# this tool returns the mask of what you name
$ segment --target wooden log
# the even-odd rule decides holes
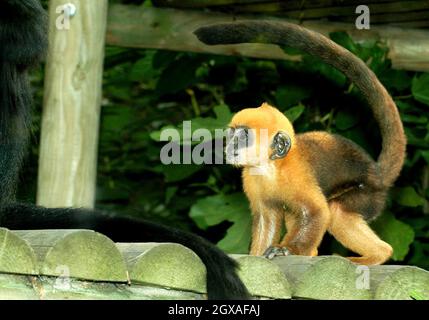
[[[356,271],[358,267],[345,258],[330,256],[309,257],[301,256],[289,256],[287,257],[276,257],[273,260],[283,271],[293,287],[293,297],[297,298],[327,300],[367,300],[372,298],[372,294],[369,289],[361,286],[357,283],[359,275]]]
[[[391,26],[401,28],[406,28],[410,29],[415,28],[429,28],[429,20],[424,20],[420,21],[414,21],[400,22],[396,22],[390,23]]]
[[[35,300],[39,299],[39,295],[37,293],[34,289],[33,284],[37,281],[35,277],[22,276],[10,274],[0,274],[0,300]]]
[[[371,14],[370,22],[372,26],[376,24],[383,24],[396,25],[402,23],[407,23],[414,22],[423,21],[427,23],[429,18],[429,10],[421,10],[423,11],[415,12],[389,13],[387,14]],[[335,21],[342,22],[346,22],[354,24],[356,16],[350,15],[348,16],[336,16],[328,19]]]
[[[299,60],[301,58],[287,55],[279,47],[272,45],[248,44],[233,46],[218,46],[212,47],[204,45],[198,41],[192,32],[202,25],[225,21],[221,16],[198,12],[193,12],[182,10],[149,8],[141,9],[130,6],[118,5],[111,5],[109,12],[107,36],[107,44],[116,46],[142,48],[163,49],[179,51],[188,51],[202,53],[210,53],[232,55],[241,55],[260,58],[267,58]],[[122,21],[129,21],[125,26]]]
[[[107,36],[107,44],[128,47],[161,49],[230,55],[242,55],[256,58],[277,59],[300,61],[300,56],[293,56],[285,54],[278,46],[257,44],[245,44],[229,46],[207,46],[199,42],[193,34],[193,31],[202,26],[218,23],[255,19],[269,19],[277,21],[286,21],[280,18],[261,16],[255,17],[243,15],[233,15],[171,9],[149,8],[141,8],[133,6],[112,5],[109,12]],[[407,30],[391,27],[373,27],[369,30],[357,30],[354,24],[330,23],[315,21],[306,21],[302,25],[308,28],[322,33],[326,35],[335,31],[347,31],[354,40],[359,42],[381,40],[389,47],[389,56],[394,68],[418,71],[429,71],[429,31],[417,30]],[[127,20],[127,24],[122,23]]]
[[[70,18],[70,28],[58,29],[61,18],[56,9],[65,3],[61,0],[50,0],[49,51],[46,69],[44,107],[42,121],[37,200],[38,204],[50,207],[93,207],[95,195],[97,152],[103,66],[105,32],[108,0],[91,1],[81,0],[70,0],[77,8],[76,16]]]
[[[119,250],[124,256],[128,266],[130,279],[132,284],[147,284],[200,293],[206,293],[206,268],[199,257],[191,250],[179,244],[169,243],[164,243],[160,244],[154,243],[118,243],[117,246]]]
[[[310,1],[294,0],[287,0],[289,1],[280,0],[276,1],[272,0],[152,0],[152,3],[156,6],[178,8],[200,8],[226,6],[245,6],[251,4],[258,4],[265,5],[276,4],[281,5],[283,9],[295,9],[312,8],[341,5],[345,5],[345,0],[314,0]],[[371,0],[364,3],[367,4],[376,4],[382,2],[396,2],[392,0]],[[346,4],[352,5],[350,4],[359,5],[363,2],[359,0],[347,0]]]
[[[163,288],[139,286],[137,285],[130,286],[126,284],[118,283],[114,283],[83,281],[72,279],[65,281],[52,277],[34,277],[4,274],[0,274],[0,299],[3,300],[202,300],[204,295],[185,291],[175,290],[170,290]]]
[[[14,231],[15,234],[29,243],[35,252],[38,259],[39,269],[40,275],[60,277],[62,279],[68,279],[72,278],[96,281],[117,282],[129,282],[128,274],[125,262],[123,257],[112,241],[104,235],[92,231],[84,230],[39,230],[35,231]]]
[[[81,276],[73,272],[66,277],[62,274],[54,274],[50,271],[41,276],[16,275],[0,273],[0,299],[84,299],[88,300],[137,299],[204,299],[204,294],[196,292],[195,287],[190,287],[189,282],[200,283],[200,289],[205,285],[205,269],[200,260],[192,251],[178,244],[156,244],[152,243],[134,244],[113,244],[108,238],[107,247],[114,248],[106,251],[106,238],[92,231],[76,230],[57,230],[45,231],[8,231],[8,238],[19,236],[32,245],[38,257],[42,272],[47,261],[51,261],[51,270],[60,264],[68,264],[74,270],[74,266],[98,271],[104,268],[109,275],[120,269],[123,274],[125,262],[118,249],[123,253],[130,271],[132,280],[129,285],[121,280],[107,279],[103,276]],[[295,298],[314,299],[414,299],[429,300],[429,272],[415,267],[405,266],[361,266],[353,264],[345,258],[329,256],[310,257],[300,256],[277,257],[271,261],[258,257],[242,255],[233,255],[239,264],[239,275],[253,296],[258,298],[269,299],[288,299],[291,295]],[[92,279],[88,281],[76,279],[73,277]],[[7,242],[1,237],[4,245],[8,246]],[[117,254],[122,262],[117,263]],[[100,259],[94,256],[105,256]],[[179,289],[168,289],[176,286]]]
[[[289,2],[275,2],[273,3],[239,5],[230,7],[230,9],[239,12],[266,13],[273,13],[284,14],[290,18],[309,19],[344,16],[357,17],[355,11],[358,3],[347,3],[347,5],[331,4],[326,4],[322,6],[314,7],[303,7],[295,8],[291,6]],[[383,14],[387,15],[391,13],[417,11],[427,9],[429,8],[429,3],[418,0],[413,0],[411,1],[379,2],[371,3],[364,3],[369,7],[372,19],[374,14]]]
[[[83,281],[72,279],[68,282],[59,284],[57,278],[46,277],[38,279],[38,291],[40,299],[47,300],[202,300],[201,294],[177,290],[169,290],[164,288],[140,286],[136,285],[130,286],[126,284],[116,283],[97,282]]]
[[[397,299],[411,299],[413,294],[429,300],[429,272],[412,266],[389,265],[373,266],[366,267],[354,264],[345,258],[332,256],[307,257],[303,256],[289,256],[287,257],[277,257],[272,261],[280,266],[293,288],[293,297],[300,298],[323,299],[384,299],[388,300]]]
[[[166,7],[172,7],[181,8],[179,7],[188,8],[202,8],[216,6],[221,6],[237,4],[261,3],[269,3],[273,0],[182,0],[154,0],[152,1],[155,6]]]
[[[38,275],[38,269],[36,260],[36,256],[33,250],[27,242],[8,230],[0,227],[0,272],[3,273],[17,274],[34,275]]]
[[[387,272],[389,266],[384,266],[380,268],[371,268],[371,277],[375,277],[374,271],[377,269],[383,278],[380,282],[375,291],[375,300],[411,300],[418,295],[422,299],[429,300],[429,272],[416,267],[404,266],[397,266],[389,272]]]
[[[291,299],[292,295],[292,290],[288,281],[279,267],[271,261],[261,257],[251,256],[236,256],[236,259],[239,264],[239,275],[249,292],[254,297],[274,299]]]

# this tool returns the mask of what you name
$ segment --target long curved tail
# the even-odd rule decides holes
[[[391,186],[399,175],[405,159],[406,139],[398,110],[392,98],[373,72],[368,68],[366,64],[352,53],[321,34],[290,23],[282,22],[252,21],[220,24],[200,28],[194,32],[199,40],[209,45],[249,43],[267,43],[296,48],[311,55],[319,57],[323,61],[341,71],[358,87],[368,102],[379,125],[382,138],[382,149],[377,161],[379,166],[384,185],[387,187]]]

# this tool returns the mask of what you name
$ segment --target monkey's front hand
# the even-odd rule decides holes
[[[269,247],[264,253],[263,256],[268,259],[270,260],[277,256],[287,256],[291,254],[289,250],[285,247],[279,247],[271,246],[273,247]]]

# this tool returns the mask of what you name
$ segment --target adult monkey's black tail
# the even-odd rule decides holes
[[[0,227],[13,229],[91,229],[103,233],[115,241],[130,242],[174,242],[182,244],[190,248],[201,258],[207,269],[207,287],[209,299],[245,299],[249,297],[248,292],[236,273],[237,264],[223,252],[201,237],[175,229],[138,219],[131,219],[96,210],[74,209],[52,209],[17,203],[14,198],[19,171],[28,140],[31,105],[31,98],[27,77],[27,70],[38,63],[44,55],[46,44],[46,15],[38,0],[0,0]]]
[[[200,28],[195,33],[201,41],[209,45],[249,43],[266,43],[292,47],[317,57],[341,71],[358,87],[367,100],[380,127],[382,139],[382,149],[377,162],[380,168],[383,183],[386,187],[390,187],[399,175],[405,159],[406,139],[397,107],[387,91],[367,65],[353,54],[321,34],[290,23],[259,21],[247,21],[245,22],[219,24]]]
[[[207,269],[207,290],[209,299],[249,299],[248,292],[236,273],[236,262],[215,246],[204,239],[196,235],[143,220],[117,216],[111,213],[95,210],[63,208],[51,209],[25,204],[11,203],[0,208],[0,226],[14,230],[27,229],[31,230],[48,229],[86,229],[95,230],[106,235],[117,242],[172,242],[179,243],[191,249],[201,258]]]

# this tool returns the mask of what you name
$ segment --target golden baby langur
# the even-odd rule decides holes
[[[392,247],[377,236],[367,224],[382,212],[388,191],[398,176],[404,163],[406,140],[402,124],[396,105],[386,90],[366,64],[350,52],[320,34],[290,23],[249,21],[245,22],[221,24],[201,28],[196,31],[198,38],[206,44],[269,43],[293,47],[318,57],[341,71],[359,88],[372,110],[381,132],[382,140],[382,150],[376,162],[361,147],[346,138],[326,132],[311,132],[296,134],[291,123],[284,114],[277,109],[265,103],[261,107],[244,109],[235,115],[230,124],[226,152],[227,162],[242,168],[243,188],[250,202],[253,219],[251,254],[271,257],[290,254],[315,256],[324,235],[327,231],[346,247],[360,256],[348,258],[354,262],[367,265],[384,263],[392,256]],[[281,240],[283,224],[288,232]]]

